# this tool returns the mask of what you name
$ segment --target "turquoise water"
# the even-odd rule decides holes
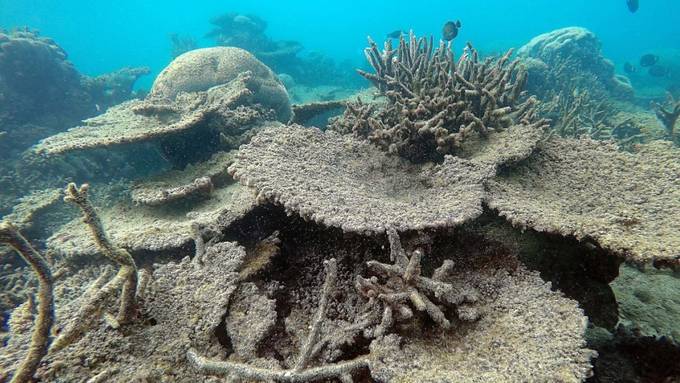
[[[114,70],[123,66],[149,66],[155,75],[171,60],[169,33],[195,36],[203,47],[214,43],[203,37],[210,29],[209,19],[227,11],[256,14],[268,22],[267,34],[274,40],[297,40],[304,46],[306,52],[319,51],[339,61],[350,60],[358,64],[363,62],[362,50],[368,34],[381,41],[386,34],[397,29],[414,29],[419,35],[430,34],[438,36],[445,21],[460,19],[463,25],[457,43],[462,44],[469,39],[482,51],[497,51],[520,46],[535,35],[566,26],[583,26],[593,31],[602,41],[604,55],[616,62],[620,72],[624,61],[637,62],[638,56],[650,52],[667,52],[677,48],[680,40],[680,2],[673,0],[641,0],[640,8],[635,14],[629,13],[624,0],[587,0],[555,1],[551,0],[505,1],[496,0],[464,1],[321,1],[151,1],[124,0],[109,2],[100,1],[0,0],[0,26],[7,28],[18,26],[30,26],[55,39],[69,54],[70,58],[82,73],[94,75]],[[154,75],[144,78],[140,86],[149,87]]]

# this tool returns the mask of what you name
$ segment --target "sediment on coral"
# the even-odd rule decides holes
[[[368,270],[385,278],[386,282],[380,283],[378,277],[364,278],[358,275],[355,283],[358,293],[369,300],[369,304],[382,304],[382,318],[374,333],[376,337],[384,336],[396,322],[413,319],[414,313],[410,306],[421,312],[426,312],[433,321],[442,328],[447,329],[451,327],[451,323],[439,306],[431,300],[450,306],[457,306],[458,317],[462,320],[473,321],[479,319],[479,313],[473,308],[460,305],[466,303],[474,303],[477,299],[478,293],[475,289],[464,286],[458,286],[445,281],[454,268],[452,260],[446,260],[439,268],[435,269],[431,278],[421,276],[423,249],[415,249],[409,258],[402,247],[398,233],[394,229],[390,228],[387,233],[390,244],[390,257],[391,265],[372,260],[367,262]]]
[[[237,183],[230,183],[221,187],[217,186],[209,197],[172,206],[154,206],[136,205],[130,200],[118,201],[109,207],[100,209],[99,214],[111,241],[133,253],[166,251],[172,253],[192,245],[194,238],[192,225],[196,224],[210,226],[219,221],[226,225],[240,218],[254,207],[255,199],[253,193]],[[97,245],[87,234],[86,229],[77,218],[64,225],[46,240],[48,247],[61,256],[68,257],[95,255],[99,251]]]
[[[243,379],[272,380],[288,382],[308,382],[323,379],[339,378],[342,382],[352,382],[351,376],[353,372],[368,366],[368,359],[361,357],[351,360],[328,364],[317,367],[310,367],[312,356],[317,353],[319,348],[325,346],[321,337],[322,326],[326,318],[329,302],[337,281],[337,264],[335,258],[324,262],[326,276],[321,291],[321,297],[308,334],[299,351],[296,363],[291,370],[276,370],[259,368],[245,364],[223,361],[214,361],[206,359],[192,349],[187,352],[187,357],[192,365],[201,373],[216,375],[232,375]]]
[[[32,147],[32,153],[44,156],[50,156],[80,150],[151,141],[158,143],[162,156],[176,168],[181,169],[191,163],[204,161],[217,151],[234,149],[246,141],[262,126],[277,126],[276,118],[287,123],[292,114],[287,92],[272,71],[247,52],[236,48],[219,47],[195,50],[182,55],[168,65],[157,78],[149,96],[142,100],[129,101],[109,109],[103,114],[84,121],[83,125],[44,139]],[[213,68],[213,61],[219,62],[218,71]]]
[[[209,198],[214,191],[216,187],[220,187],[230,182],[231,178],[226,171],[233,160],[234,152],[217,152],[208,161],[189,166],[181,171],[173,170],[150,179],[137,182],[131,187],[131,200],[135,203],[150,206],[156,206],[194,199]]]
[[[594,242],[631,262],[646,263],[676,267],[680,264],[680,241],[678,235],[680,216],[679,193],[680,153],[668,144],[660,141],[639,146],[636,154],[620,152],[614,144],[585,139],[579,140],[554,138],[543,143],[537,152],[524,163],[488,183],[487,204],[512,223],[540,231],[550,232]]]
[[[519,60],[510,61],[512,50],[496,60],[488,59],[482,62],[470,44],[457,62],[454,58],[451,43],[441,42],[436,48],[432,39],[418,38],[411,32],[408,37],[401,36],[398,47],[394,49],[390,38],[385,43],[384,49],[380,51],[376,43],[370,38],[365,54],[375,73],[369,73],[359,70],[360,74],[372,82],[388,100],[386,106],[373,112],[361,111],[366,120],[354,129],[354,134],[366,138],[384,150],[397,154],[414,162],[441,161],[445,154],[456,154],[462,144],[471,137],[485,137],[517,125],[527,125],[539,130],[547,128],[547,121],[536,116],[536,99],[523,94],[526,77],[525,71],[519,67]],[[357,110],[349,110],[349,118],[356,118]],[[361,105],[354,105],[352,109],[358,109]]]
[[[466,160],[449,156],[442,165],[422,168],[386,154],[369,143],[351,136],[294,126],[284,128],[266,129],[257,134],[250,143],[241,147],[228,171],[243,184],[257,190],[260,201],[268,200],[283,205],[287,211],[328,226],[341,228],[346,232],[369,233],[383,233],[387,227],[393,227],[398,231],[455,226],[481,215],[482,181],[491,174],[487,168]]]

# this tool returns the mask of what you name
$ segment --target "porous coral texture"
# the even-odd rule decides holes
[[[233,153],[219,152],[212,156],[210,160],[194,165],[190,165],[182,171],[171,171],[154,178],[136,183],[131,189],[131,198],[133,202],[145,205],[156,206],[200,196],[209,197],[214,190],[215,186],[227,182],[232,179],[227,173],[227,168],[232,163]]]
[[[32,150],[37,154],[52,155],[72,151],[155,140],[195,129],[206,129],[212,121],[230,120],[233,116],[233,110],[244,104],[252,104],[253,86],[252,75],[247,72],[238,76],[230,82],[202,92],[181,93],[172,100],[151,98],[129,101],[111,108],[101,115],[85,120],[83,125],[41,140]]]
[[[445,154],[455,154],[465,141],[473,137],[484,138],[515,125],[525,125],[541,131],[548,123],[535,114],[536,100],[522,93],[527,74],[518,67],[518,61],[510,61],[511,50],[497,60],[489,59],[481,62],[477,53],[469,44],[458,61],[454,60],[451,43],[440,42],[439,47],[435,47],[432,39],[418,38],[411,32],[408,38],[401,37],[397,48],[393,49],[391,40],[386,41],[383,51],[379,51],[376,43],[369,39],[369,47],[365,50],[367,59],[376,73],[358,72],[373,83],[387,99],[387,105],[366,116],[366,123],[353,133],[365,137],[383,149],[400,155],[414,162],[435,161],[441,160]],[[349,114],[357,114],[350,110]]]
[[[254,205],[255,199],[251,192],[236,182],[214,190],[209,199],[197,201],[186,206],[159,207],[137,206],[128,201],[122,201],[112,206],[99,209],[99,214],[110,238],[113,243],[132,252],[170,250],[179,248],[193,241],[192,224],[209,225],[218,221],[230,222],[247,213]],[[66,256],[97,254],[97,247],[78,218],[63,226],[48,239],[48,247],[57,253]]]
[[[140,304],[142,311],[141,317],[132,324],[125,327],[125,333],[108,328],[104,323],[89,332],[78,342],[50,356],[39,374],[44,381],[82,381],[84,377],[92,377],[101,373],[109,378],[105,381],[119,382],[164,380],[169,377],[176,382],[196,382],[195,372],[188,366],[184,357],[185,350],[192,347],[205,355],[213,356],[221,350],[215,332],[227,311],[230,298],[238,286],[238,271],[245,256],[245,250],[234,243],[222,242],[206,249],[206,255],[201,262],[187,257],[177,263],[170,263],[156,267]],[[202,381],[212,381],[207,377]]]
[[[673,266],[680,264],[680,158],[680,151],[671,147],[669,143],[658,142],[641,146],[636,154],[620,152],[611,144],[589,140],[555,139],[544,143],[536,154],[522,165],[489,183],[488,205],[514,224],[542,231],[574,236],[579,239],[590,239],[607,249],[624,256],[631,261],[643,263],[652,261]]]
[[[487,170],[466,160],[449,156],[442,165],[420,167],[386,154],[368,143],[353,137],[330,132],[324,133],[319,130],[292,126],[284,128],[263,130],[238,152],[235,162],[229,169],[230,173],[243,184],[257,189],[260,200],[269,200],[283,205],[287,211],[328,226],[338,227],[347,232],[383,233],[388,226],[400,231],[440,227],[453,227],[481,215],[482,181],[489,175]]]
[[[590,358],[596,354],[586,348],[583,336],[587,321],[577,303],[550,289],[550,285],[542,281],[537,273],[527,271],[520,268],[513,273],[482,271],[481,300],[486,301],[485,314],[477,323],[462,322],[453,329],[434,328],[418,337],[399,338],[395,335],[379,338],[371,344],[370,365],[371,374],[377,381],[402,382],[582,382],[591,374]]]

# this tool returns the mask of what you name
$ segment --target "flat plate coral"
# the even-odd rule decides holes
[[[435,166],[414,166],[395,156],[388,155],[369,143],[353,137],[330,132],[291,126],[291,127],[263,130],[254,137],[249,144],[242,146],[229,172],[242,183],[258,190],[260,198],[282,204],[289,211],[323,224],[340,228],[347,232],[381,233],[390,226],[400,231],[459,225],[480,215],[482,211],[481,202],[483,194],[482,181],[487,175],[487,170],[469,161],[449,156],[443,164]]]
[[[594,353],[586,348],[580,334],[585,331],[587,321],[576,302],[563,297],[560,293],[551,291],[550,285],[542,281],[537,273],[520,269],[512,275],[491,272],[484,281],[489,289],[486,293],[494,296],[484,310],[485,314],[478,322],[470,323],[463,322],[454,330],[433,329],[419,337],[406,338],[399,343],[394,335],[377,339],[371,344],[370,365],[371,375],[379,381],[404,383],[409,382],[576,382],[584,381],[590,374],[590,359]]]
[[[602,246],[635,262],[669,263],[677,266],[680,261],[680,151],[660,142],[642,146],[637,154],[621,152],[611,144],[589,140],[553,139],[543,144],[539,151],[522,165],[489,183],[488,204],[513,223],[541,231],[572,235],[579,239],[592,239]]]
[[[251,192],[234,182],[226,187],[216,189],[209,199],[191,205],[190,209],[137,206],[127,201],[100,210],[100,216],[112,242],[133,252],[146,250],[155,251],[174,249],[190,243],[193,239],[192,225],[196,223],[206,225],[216,222],[218,218],[228,221],[247,213],[254,204],[254,198]],[[48,246],[56,252],[67,256],[97,254],[97,247],[79,218],[66,224],[48,239]]]

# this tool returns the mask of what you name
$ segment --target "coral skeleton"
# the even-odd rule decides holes
[[[519,124],[535,126],[538,130],[547,127],[547,121],[536,116],[537,100],[532,97],[527,98],[523,92],[526,81],[526,72],[519,68],[519,60],[510,61],[511,50],[497,60],[488,59],[481,62],[475,49],[470,44],[456,63],[452,50],[452,44],[443,42],[435,48],[432,38],[417,38],[412,31],[408,37],[401,36],[397,49],[392,48],[391,40],[386,41],[382,53],[376,44],[369,36],[369,47],[365,49],[366,58],[376,73],[369,73],[359,70],[361,75],[371,81],[388,100],[386,107],[379,110],[366,120],[369,129],[355,130],[355,134],[366,136],[372,142],[391,153],[396,153],[415,162],[420,162],[440,158],[445,154],[454,154],[464,142],[473,135],[483,137]],[[348,112],[356,117],[356,109],[361,105],[356,105]]]
[[[325,272],[325,279],[322,289],[319,305],[312,321],[311,328],[300,350],[294,366],[288,370],[277,370],[260,368],[241,363],[225,361],[212,361],[200,356],[193,348],[187,352],[187,357],[197,370],[205,374],[218,375],[226,375],[233,374],[242,379],[255,379],[263,381],[300,382],[308,382],[323,379],[338,378],[344,382],[352,382],[351,373],[368,366],[368,359],[361,357],[348,361],[344,361],[325,365],[318,367],[309,367],[320,340],[323,323],[326,319],[326,314],[329,300],[337,281],[337,264],[335,258],[324,262]]]
[[[666,131],[666,135],[670,140],[675,141],[677,133],[675,130],[675,126],[677,121],[680,116],[680,101],[674,99],[674,98],[669,92],[665,105],[653,102],[652,105],[657,117],[663,124]]]
[[[367,279],[357,275],[355,286],[359,293],[373,302],[380,301],[384,306],[382,320],[375,333],[377,337],[387,333],[396,322],[411,319],[414,315],[409,303],[418,311],[427,313],[432,320],[444,329],[448,329],[451,324],[440,307],[432,301],[429,297],[448,305],[458,305],[464,302],[473,302],[478,299],[474,291],[464,291],[444,280],[451,272],[454,265],[451,260],[446,260],[439,268],[435,270],[431,278],[421,276],[421,262],[423,254],[421,249],[415,249],[409,259],[403,249],[397,231],[390,227],[387,232],[390,245],[390,259],[394,264],[387,264],[372,260],[367,262],[368,269],[388,279],[385,284],[380,284],[377,277]],[[471,320],[477,319],[477,315],[470,310],[464,316]],[[458,314],[463,314],[462,309]]]
[[[66,188],[64,200],[75,204],[81,209],[83,216],[83,221],[88,227],[99,249],[105,257],[119,265],[119,270],[115,277],[103,285],[104,275],[99,279],[90,290],[88,298],[79,310],[75,320],[67,324],[64,329],[53,343],[50,352],[56,352],[76,341],[87,329],[93,316],[99,311],[105,300],[114,295],[117,290],[121,289],[119,309],[117,317],[105,316],[112,327],[116,328],[132,321],[136,311],[136,296],[138,277],[136,264],[129,252],[124,249],[115,246],[108,238],[98,215],[88,198],[89,184],[84,184],[79,187],[71,182]]]
[[[54,282],[50,267],[45,259],[18,231],[11,223],[3,221],[0,225],[0,243],[6,243],[15,249],[19,254],[31,267],[37,276],[39,282],[38,297],[38,313],[33,325],[34,326],[27,354],[12,376],[11,383],[18,383],[31,382],[41,360],[47,354],[50,338],[50,332],[55,319],[53,289]]]

